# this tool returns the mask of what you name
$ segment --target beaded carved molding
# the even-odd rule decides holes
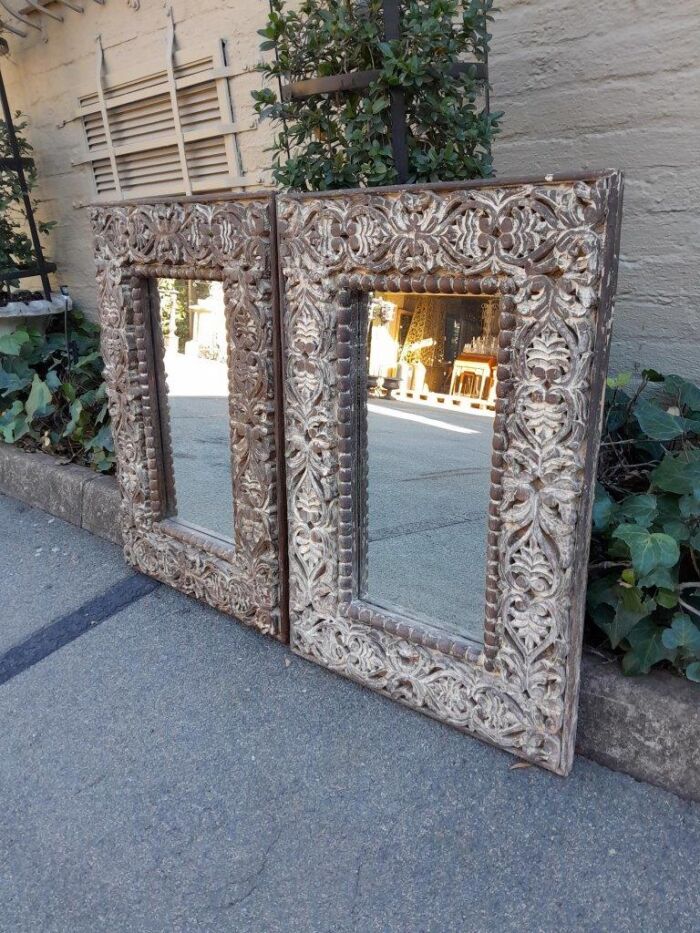
[[[273,204],[269,197],[241,197],[227,199],[106,205],[92,208],[99,287],[102,348],[122,500],[121,523],[126,560],[139,570],[200,599],[265,633],[285,639],[285,613],[280,604],[273,336],[274,325],[271,228]],[[232,546],[173,519],[174,485],[155,277],[159,277],[217,279],[223,282],[227,335],[232,480],[235,515]]]
[[[561,774],[569,773],[573,757],[592,491],[598,451],[619,236],[621,176],[612,172],[572,178],[279,196],[280,263],[284,285],[284,373],[291,644],[296,652],[404,703]],[[452,638],[361,599],[364,472],[363,444],[362,341],[359,294],[372,290],[493,295],[500,298],[499,368],[488,523],[487,584],[483,646]]]

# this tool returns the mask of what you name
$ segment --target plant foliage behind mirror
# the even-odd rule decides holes
[[[700,682],[700,387],[680,377],[645,370],[636,389],[631,390],[631,374],[621,374],[608,380],[604,434],[601,448],[595,504],[588,596],[588,615],[614,649],[623,652],[622,667],[627,674],[647,673],[653,665],[665,662],[693,681]]]
[[[271,0],[271,10],[261,45],[263,51],[275,50],[276,58],[259,66],[269,82],[282,83],[378,68],[380,78],[361,91],[322,95],[301,101],[281,102],[271,86],[253,93],[257,113],[272,118],[279,129],[273,144],[273,175],[279,184],[290,189],[319,190],[391,184],[396,181],[391,145],[390,89],[399,86],[405,91],[408,127],[409,181],[461,180],[492,175],[490,150],[501,113],[487,114],[479,105],[479,85],[471,71],[455,77],[448,70],[458,60],[484,61],[490,39],[486,24],[492,19],[493,0],[410,0],[402,4],[401,39],[384,43],[381,0],[335,2],[304,0],[297,9],[289,9],[283,0]]]
[[[71,363],[66,351],[62,317],[55,317],[45,333],[34,327],[28,326],[0,336],[0,440],[30,449],[38,449],[86,464],[101,472],[112,472],[115,462],[105,387],[103,380],[103,363],[99,348],[99,329],[74,311],[71,318]]]
[[[16,173],[7,169],[0,168],[0,274],[33,264],[35,259],[31,240],[25,231],[26,220],[22,200],[22,193]],[[36,168],[32,156],[32,148],[22,133],[27,124],[19,110],[16,115],[15,129],[19,148],[22,157],[30,160],[25,167],[26,182],[30,190],[34,187],[36,180]],[[10,159],[12,155],[6,123],[0,119],[0,159]],[[39,231],[44,234],[48,233],[55,223],[37,221]],[[0,279],[0,289],[6,288],[6,297],[10,285],[4,285]],[[38,202],[34,201],[32,206],[37,207]]]

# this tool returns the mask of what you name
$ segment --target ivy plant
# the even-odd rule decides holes
[[[28,326],[0,336],[0,439],[28,449],[41,450],[58,455],[67,460],[81,462],[100,472],[113,472],[115,460],[103,375],[103,363],[99,348],[99,330],[75,310],[71,320],[71,345],[67,351],[62,322],[49,325],[45,333],[35,327]]]
[[[32,243],[26,232],[26,221],[21,191],[17,174],[7,169],[0,168],[0,289],[4,289],[5,301],[9,297],[10,283],[2,284],[2,274],[34,263],[34,253]],[[27,124],[19,110],[15,115],[15,129],[19,150],[22,157],[29,160],[25,168],[25,174],[27,185],[30,191],[36,183],[36,167],[32,157],[32,148],[23,134]],[[0,120],[0,160],[10,158],[12,154],[9,138],[8,128],[4,120]],[[37,221],[40,233],[47,234],[55,223]],[[39,202],[33,201],[33,208],[37,207]],[[0,291],[0,301],[4,296]]]
[[[700,682],[700,387],[676,375],[664,375],[647,369],[633,390],[631,373],[624,373],[608,379],[604,428],[593,516],[593,531],[588,592],[588,617],[591,626],[604,635],[605,644],[621,654],[625,674],[645,674],[656,665],[670,666],[692,681]]]
[[[488,113],[478,105],[480,89],[472,68],[456,77],[449,70],[458,60],[484,61],[491,36],[486,29],[493,16],[492,0],[408,0],[401,4],[401,38],[385,42],[381,0],[330,2],[326,0],[304,0],[290,8],[284,0],[272,0],[267,26],[261,31],[263,52],[274,50],[275,56],[258,67],[268,80],[264,89],[253,92],[256,112],[273,120],[277,130],[272,148],[274,179],[285,188],[311,190],[390,184],[397,180],[391,146],[390,89],[402,87],[406,100],[409,173],[409,181],[461,180],[492,175],[491,146],[502,113]],[[367,87],[357,91],[319,95],[300,101],[281,101],[272,85],[364,70],[377,70],[380,76]]]

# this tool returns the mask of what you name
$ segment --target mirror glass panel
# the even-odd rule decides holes
[[[366,389],[359,380],[366,402],[368,498],[364,505],[368,529],[366,553],[361,556],[360,593],[367,601],[463,637],[483,642],[486,545],[496,381],[499,303],[493,298],[386,293],[366,295],[360,327],[366,330]]]
[[[158,283],[164,366],[167,386],[167,406],[173,467],[174,490],[168,490],[170,517],[208,532],[229,542],[233,540],[234,515],[230,431],[226,325],[224,305],[223,284],[217,281],[178,280],[161,278]],[[167,445],[167,430],[163,440]]]

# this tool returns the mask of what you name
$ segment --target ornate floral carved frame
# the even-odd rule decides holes
[[[618,251],[622,180],[617,172],[576,177],[282,196],[278,198],[281,273],[284,284],[283,334],[291,644],[296,652],[387,695],[556,772],[567,774],[573,759],[592,492],[598,450]],[[372,290],[501,296],[498,396],[494,428],[487,554],[487,584],[483,647],[439,632],[362,600],[363,476],[363,426],[361,294]]]
[[[277,464],[279,418],[276,413],[276,368],[279,364],[276,287],[273,277],[275,205],[269,196],[223,198],[108,205],[92,208],[99,286],[102,348],[122,500],[121,525],[126,559],[139,570],[202,600],[267,634],[287,640],[283,561],[280,556],[278,501],[284,501],[282,473]],[[157,290],[156,277],[214,279],[223,281],[228,347],[229,403],[232,484],[235,515],[232,544],[177,520]]]

